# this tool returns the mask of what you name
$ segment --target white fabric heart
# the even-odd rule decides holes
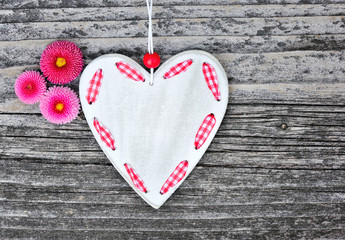
[[[183,182],[199,161],[214,137],[224,116],[228,101],[228,81],[224,70],[218,60],[208,53],[201,51],[187,51],[174,56],[163,64],[154,74],[154,86],[149,85],[150,74],[137,63],[128,57],[117,54],[104,55],[92,61],[86,68],[81,76],[79,90],[82,107],[91,130],[100,146],[116,169],[141,197],[154,208],[159,208]],[[212,88],[212,73],[205,71],[205,66],[213,70],[216,75],[215,84]],[[188,60],[192,60],[184,71],[179,72],[180,64]],[[211,123],[201,131],[200,127],[207,119]],[[123,69],[129,66],[133,70],[126,73]],[[134,74],[137,78],[130,78],[126,74]],[[108,140],[103,142],[102,137]]]

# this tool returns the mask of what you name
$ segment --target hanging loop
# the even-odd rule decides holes
[[[149,22],[148,25],[148,52],[150,55],[154,53],[153,46],[152,29],[152,14],[153,0],[146,0],[147,7],[148,13]],[[152,86],[153,86],[154,82],[153,76],[154,70],[154,68],[150,68],[150,80],[149,85]]]
[[[146,0],[147,7],[148,13],[149,22],[148,27],[148,52],[151,54],[153,54],[154,51],[153,48],[152,29],[152,14],[153,0]]]

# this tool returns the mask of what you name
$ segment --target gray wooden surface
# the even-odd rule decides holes
[[[146,8],[144,0],[69,0],[0,0],[0,160],[1,164],[0,193],[1,239],[244,239],[345,239],[345,0],[156,0],[154,10],[154,46],[164,60],[184,50],[201,49],[213,53],[223,65],[229,77],[230,103],[223,124],[209,149],[193,172],[169,200],[157,211],[143,202],[115,170],[97,145],[82,115],[71,124],[56,126],[45,121],[38,111],[38,106],[23,105],[15,96],[13,87],[16,77],[25,69],[39,69],[39,57],[46,45],[57,39],[66,39],[76,42],[81,48],[87,62],[103,54],[115,52],[125,54],[140,62],[146,50]],[[78,80],[69,85],[78,91]]]

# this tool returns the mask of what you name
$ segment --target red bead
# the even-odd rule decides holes
[[[155,68],[159,66],[160,62],[160,56],[155,52],[152,54],[146,53],[143,58],[144,65],[148,68]]]

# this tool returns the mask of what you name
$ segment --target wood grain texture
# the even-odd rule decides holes
[[[335,4],[323,5],[309,4],[301,5],[291,4],[283,7],[280,5],[254,5],[249,8],[245,5],[233,5],[213,6],[215,5],[195,6],[191,5],[187,6],[154,6],[153,18],[158,19],[181,18],[206,18],[213,15],[219,18],[246,18],[269,17],[285,17],[308,16],[339,16],[343,15],[345,8],[345,4]],[[35,22],[58,22],[81,21],[108,21],[131,20],[147,20],[147,9],[145,5],[141,7],[89,7],[81,11],[77,8],[45,8],[39,9],[35,8],[31,9],[12,9],[0,10],[0,19],[2,23]]]
[[[125,6],[132,7],[145,6],[145,1],[137,0],[128,1],[126,0],[88,0],[84,1],[74,0],[67,1],[55,0],[3,0],[0,8],[5,9],[14,9],[47,8],[77,8],[100,7],[120,7]],[[160,0],[155,1],[155,6],[169,6],[182,5],[195,6],[210,5],[214,6],[221,5],[221,6],[228,5],[239,5],[237,4],[247,5],[276,4],[280,4],[284,5],[289,4],[298,4],[302,6],[306,4],[324,4],[341,3],[345,3],[345,0],[212,0],[214,1],[206,0],[172,0],[170,1]]]
[[[270,35],[294,35],[299,34],[303,35],[316,34],[332,34],[345,33],[344,26],[345,21],[344,16],[318,16],[316,17],[302,17],[260,18],[217,18],[179,19],[163,19],[153,20],[153,27],[155,30],[155,36],[198,36],[202,35],[237,36]],[[46,22],[24,23],[6,23],[0,24],[0,40],[5,41],[11,40],[65,38],[87,38],[94,37],[98,38],[129,37],[143,37],[147,35],[146,20],[129,20],[125,21],[115,21],[87,22],[82,21],[68,22]]]
[[[86,64],[100,55],[117,52],[126,55],[140,62],[147,49],[147,25],[145,0],[69,0],[3,0],[0,4],[0,119],[0,195],[1,239],[345,239],[345,29],[345,0],[189,0],[155,1],[154,14],[154,45],[164,61],[182,51],[193,49],[205,50],[215,55],[225,68],[229,82],[229,106],[223,122],[210,147],[193,172],[162,208],[155,210],[144,203],[114,169],[95,141],[82,114],[72,123],[60,126],[48,123],[39,112],[38,105],[24,105],[16,98],[13,87],[16,77],[26,69],[39,69],[39,58],[46,45],[58,39],[66,39],[76,42],[83,52]],[[67,86],[78,92],[78,79]]]

